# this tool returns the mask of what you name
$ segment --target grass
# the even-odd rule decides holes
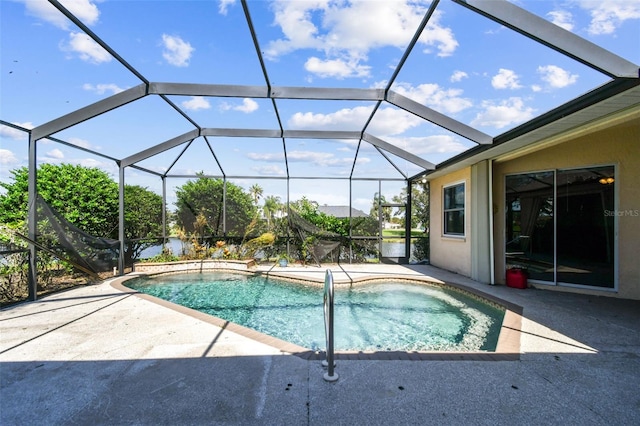
[[[383,238],[405,238],[405,229],[383,229]],[[416,238],[425,236],[424,231],[420,229],[411,229],[411,237]]]

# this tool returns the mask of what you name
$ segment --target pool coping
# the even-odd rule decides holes
[[[461,284],[445,282],[418,276],[407,278],[399,278],[391,274],[372,277],[361,277],[349,280],[336,281],[336,285],[355,285],[390,279],[405,281],[422,282],[432,285],[446,286],[496,304],[505,309],[504,317],[495,351],[462,352],[458,351],[342,351],[335,353],[334,360],[385,360],[408,361],[514,361],[521,359],[520,341],[522,322],[522,307],[491,295]],[[297,356],[306,360],[325,360],[325,351],[315,351],[257,331],[241,325],[128,288],[124,284],[127,280],[152,275],[166,275],[166,273],[150,273],[134,272],[111,281],[110,285],[121,292],[134,295],[143,299],[240,335],[260,343],[273,347],[283,353]],[[267,276],[285,280],[317,284],[322,282],[311,277],[297,277],[269,272],[249,271],[247,273]],[[230,270],[228,272],[238,273],[244,271]],[[189,273],[185,271],[168,273]]]

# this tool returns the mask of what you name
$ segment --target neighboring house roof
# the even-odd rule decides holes
[[[349,215],[350,206],[329,206],[325,205],[323,206],[318,206],[318,211],[325,214],[336,217],[344,218],[345,217],[366,217],[369,215],[356,208],[351,208],[351,215]]]

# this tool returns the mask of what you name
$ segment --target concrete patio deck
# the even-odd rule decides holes
[[[302,359],[253,337],[233,332],[231,325],[215,323],[116,289],[110,281],[66,291],[0,311],[0,425],[102,424],[107,425],[217,425],[416,424],[595,424],[640,425],[640,302],[612,298],[486,285],[425,265],[386,265],[361,267],[342,265],[351,279],[363,274],[426,275],[445,282],[468,286],[523,308],[517,361],[449,360],[338,360],[338,382],[324,382],[321,361]],[[325,268],[286,268],[286,274],[323,276]],[[337,281],[345,271],[334,270]]]

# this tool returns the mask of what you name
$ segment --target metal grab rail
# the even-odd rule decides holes
[[[334,283],[331,270],[327,269],[325,274],[324,291],[324,314],[326,343],[326,365],[328,369],[324,376],[324,380],[329,381],[336,381],[339,377],[334,371],[335,364],[334,359]]]

